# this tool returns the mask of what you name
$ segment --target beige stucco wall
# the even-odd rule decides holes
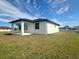
[[[39,22],[39,29],[35,29],[35,23],[32,23],[28,25],[28,29],[30,33],[31,32],[33,34],[46,34],[46,22]]]
[[[51,23],[45,22],[39,22],[39,27],[40,25],[39,30],[36,30],[35,27],[35,23],[32,23],[28,24],[28,32],[31,32],[33,34],[50,34],[54,33],[59,32],[59,26],[56,25]]]
[[[59,26],[56,25],[51,23],[46,23],[47,25],[47,34],[49,34],[59,32]]]
[[[36,30],[34,25],[34,33],[39,34],[46,34],[46,22],[39,22],[39,30]]]

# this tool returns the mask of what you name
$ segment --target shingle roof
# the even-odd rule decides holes
[[[47,19],[44,19],[41,18],[33,20],[27,19],[20,19],[9,22],[10,23],[14,23],[20,21],[25,21],[34,23],[37,22],[43,22],[44,21],[55,24],[56,25],[60,26],[60,25],[54,22]]]
[[[33,22],[32,20],[28,19],[17,19],[19,20],[15,20],[8,23],[14,23],[20,21],[22,21]]]
[[[43,22],[44,21],[55,24],[59,26],[60,26],[60,25],[50,20],[46,19],[38,18],[40,19],[35,19],[34,22]]]

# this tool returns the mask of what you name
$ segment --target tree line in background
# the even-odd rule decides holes
[[[60,31],[69,30],[77,32],[79,32],[79,24],[78,26],[70,27],[69,25],[65,25],[67,26],[60,27]]]

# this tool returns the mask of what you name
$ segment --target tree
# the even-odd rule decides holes
[[[71,30],[71,27],[68,25],[67,25],[63,27],[65,30]]]

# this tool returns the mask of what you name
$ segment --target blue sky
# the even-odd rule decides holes
[[[58,23],[62,26],[67,25],[74,26],[79,25],[79,9],[78,4],[79,6],[79,0],[0,0],[0,26],[10,26],[10,24],[8,22],[21,18],[25,18],[32,19],[32,20],[38,18],[45,18],[50,19],[50,20]]]

